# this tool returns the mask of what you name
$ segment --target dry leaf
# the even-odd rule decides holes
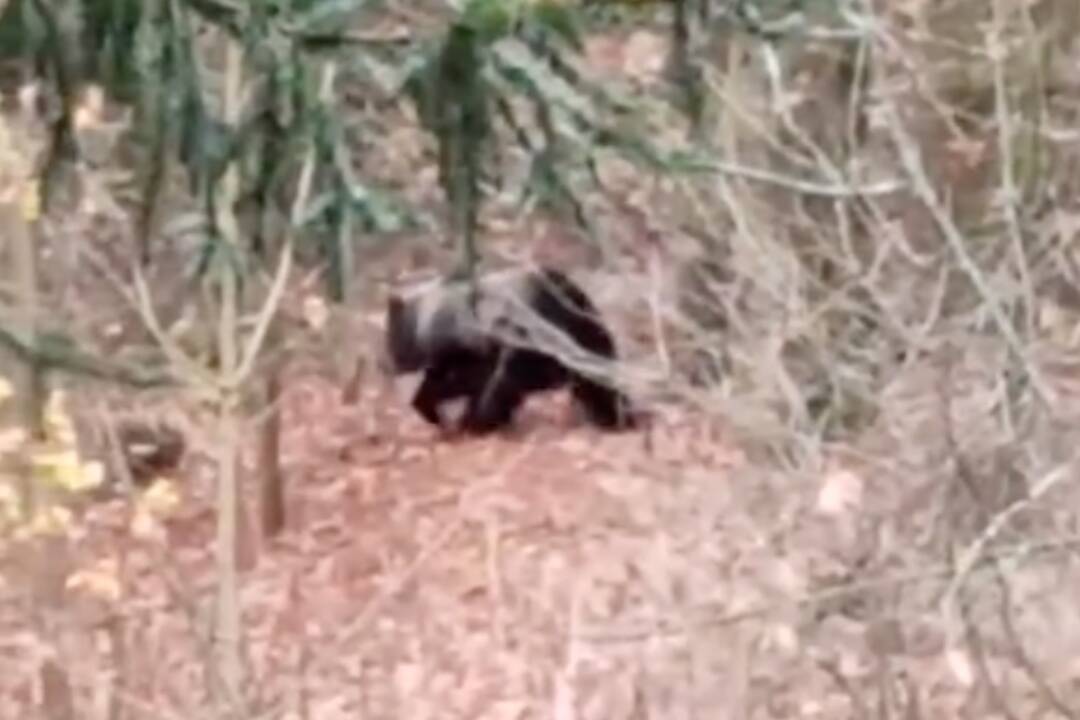
[[[836,515],[854,509],[861,504],[863,489],[863,482],[860,476],[846,469],[832,470],[826,475],[817,499],[817,508],[819,512],[829,515]]]
[[[504,700],[497,702],[493,710],[494,717],[500,720],[518,720],[528,716],[529,703],[523,700]]]
[[[54,505],[40,509],[35,515],[29,524],[18,529],[16,533],[16,537],[34,536],[61,535],[70,530],[73,517],[71,511],[64,507]]]
[[[27,439],[27,435],[23,429],[18,427],[6,428],[0,431],[0,455],[13,452],[22,446]],[[0,393],[2,393],[2,388],[0,388]]]
[[[33,453],[33,461],[35,476],[58,487],[74,492],[90,489],[100,486],[105,477],[104,466],[97,461],[82,462],[78,454],[73,448],[57,451],[40,451]]]
[[[413,663],[400,663],[395,670],[395,684],[399,692],[406,694],[410,693],[416,690],[420,687],[423,675],[423,669],[419,664]]]
[[[140,504],[133,514],[129,528],[132,536],[143,540],[160,541],[164,540],[165,536],[164,528],[153,514]]]
[[[633,33],[625,43],[623,58],[623,69],[628,76],[642,80],[654,78],[662,71],[667,57],[668,42],[666,37],[658,33],[640,30]]]
[[[303,302],[303,314],[308,326],[317,331],[321,331],[325,326],[329,317],[329,310],[325,301],[320,297],[316,295],[308,295]]]
[[[39,218],[41,211],[39,184],[36,180],[32,180],[24,183],[22,188],[22,192],[19,205],[21,214],[24,220],[29,223],[35,222]]]
[[[115,559],[108,558],[99,561],[94,567],[77,571],[68,578],[66,583],[67,589],[83,589],[98,597],[112,601],[120,600],[121,588],[119,580],[118,564]]]
[[[0,518],[6,521],[15,521],[20,517],[21,509],[21,505],[20,500],[16,491],[12,484],[6,481],[0,482]]]
[[[958,648],[952,648],[946,651],[945,659],[946,663],[956,680],[965,687],[971,687],[974,683],[974,670],[968,655]]]
[[[102,88],[97,85],[90,85],[85,88],[80,102],[75,109],[73,120],[73,124],[77,130],[82,130],[95,127],[101,124],[104,111],[104,94]]]
[[[174,482],[166,478],[157,478],[153,483],[142,495],[139,500],[140,507],[150,513],[159,517],[167,516],[179,505],[180,499]]]
[[[800,642],[796,631],[789,623],[777,623],[770,628],[768,632],[768,637],[771,642],[771,646],[777,649],[789,657],[793,656],[800,650]]]

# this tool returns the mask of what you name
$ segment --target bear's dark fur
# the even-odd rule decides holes
[[[449,279],[431,282],[391,296],[387,313],[387,355],[395,375],[424,370],[424,378],[411,404],[429,422],[441,427],[440,405],[452,399],[467,398],[461,429],[476,435],[507,427],[528,395],[568,386],[592,424],[608,430],[627,429],[636,425],[627,396],[599,379],[617,358],[613,337],[586,294],[564,274],[551,268],[503,270],[478,277],[474,283]]]

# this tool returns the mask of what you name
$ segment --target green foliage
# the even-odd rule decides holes
[[[471,268],[476,261],[475,228],[486,180],[499,180],[497,167],[486,161],[494,157],[503,130],[529,158],[531,168],[522,199],[568,209],[580,226],[588,223],[568,172],[591,169],[596,151],[606,147],[648,146],[648,141],[611,126],[604,114],[626,111],[602,89],[584,79],[572,66],[573,55],[583,47],[579,10],[569,3],[484,0],[467,0],[443,37],[420,50],[420,57],[413,58],[403,87],[416,105],[422,124],[438,142],[440,181],[455,218],[453,229],[462,247],[462,265]]]
[[[788,35],[795,34],[809,26],[811,17],[823,17],[838,19],[840,15],[841,4],[839,0],[736,0],[725,5],[718,17],[731,23],[743,31],[767,41],[776,41]]]
[[[146,3],[141,0],[84,0],[80,2],[49,2],[45,0],[10,0],[0,18],[0,60],[31,58],[44,70],[67,89],[83,79],[100,82],[116,95],[130,99],[137,80],[136,65],[131,50],[143,19]]]
[[[42,332],[33,343],[0,325],[0,349],[11,353],[20,362],[41,368],[43,372],[64,372],[98,379],[138,388],[149,388],[171,384],[174,380],[160,370],[143,366],[131,367],[112,360],[103,360],[80,349],[71,337],[58,332]]]
[[[327,285],[337,297],[345,280],[340,243],[350,242],[353,230],[378,233],[416,226],[416,218],[391,195],[354,177],[344,148],[347,130],[336,106],[319,97],[320,60],[330,51],[351,79],[363,71],[402,75],[402,86],[416,106],[421,123],[437,140],[440,183],[453,211],[453,230],[461,241],[466,265],[474,264],[476,220],[489,183],[501,183],[498,151],[505,136],[524,150],[531,168],[521,200],[567,208],[580,224],[586,225],[575,174],[589,178],[596,151],[612,147],[640,157],[648,141],[610,123],[610,115],[627,117],[626,109],[574,69],[574,54],[582,48],[581,15],[576,5],[555,0],[466,0],[441,35],[382,46],[367,44],[348,28],[372,0],[268,0],[255,4],[214,0],[12,0],[0,22],[1,55],[29,57],[56,82],[66,103],[76,102],[69,89],[87,80],[102,83],[111,98],[134,107],[139,182],[145,194],[139,220],[143,262],[151,258],[150,225],[172,157],[185,167],[191,191],[201,200],[205,227],[198,272],[221,260],[242,272],[282,235],[269,219],[299,217],[296,236],[327,264]],[[240,126],[229,127],[208,100],[201,35],[208,25],[241,43],[252,89]],[[219,180],[234,161],[241,170],[240,202],[252,220],[247,247],[226,249],[215,226]],[[309,205],[294,216],[289,200],[301,162],[312,148],[317,159]],[[57,123],[57,139],[69,132],[70,108]]]
[[[184,155],[208,210],[206,217],[212,221],[216,182],[230,161],[239,162],[243,179],[240,201],[251,203],[255,223],[247,250],[262,258],[277,234],[267,223],[269,216],[292,217],[290,189],[305,155],[313,149],[316,162],[310,205],[301,209],[297,237],[305,241],[309,254],[327,261],[326,280],[332,297],[341,297],[345,280],[340,243],[352,241],[350,229],[378,232],[405,226],[409,217],[387,195],[354,180],[343,149],[345,134],[336,106],[325,103],[319,96],[319,69],[314,51],[348,47],[347,20],[367,4],[365,0],[283,0],[252,5],[242,18],[224,10],[224,6],[202,0],[191,5],[201,17],[234,34],[242,42],[248,65],[262,82],[245,113],[247,121],[236,129],[225,128],[214,118],[208,118],[200,102],[190,103],[191,114],[183,129],[199,135],[183,146],[202,153]],[[224,245],[214,241],[217,232],[210,225],[204,269]]]
[[[495,28],[502,24],[498,13],[465,12],[467,19],[454,23],[443,40],[409,80],[407,87],[416,104],[421,122],[437,138],[439,149],[439,176],[445,193],[455,212],[455,231],[461,234],[466,254],[466,261],[471,267],[473,254],[473,236],[477,215],[481,161],[490,130],[488,111],[488,86],[482,75],[489,43]]]
[[[143,263],[151,258],[150,225],[171,158],[177,157],[186,169],[190,188],[202,201],[206,230],[197,268],[202,271],[219,259],[243,269],[250,261],[240,256],[223,257],[215,223],[217,186],[230,162],[238,162],[242,173],[241,202],[250,203],[255,221],[247,246],[240,251],[264,258],[269,238],[281,235],[266,225],[267,216],[291,217],[289,192],[303,156],[314,145],[318,163],[312,196],[316,205],[301,212],[304,222],[296,235],[323,256],[332,242],[341,242],[344,227],[377,232],[404,226],[409,218],[388,195],[353,180],[341,149],[345,135],[334,109],[319,99],[315,50],[349,47],[348,22],[369,0],[276,0],[240,4],[209,0],[67,0],[55,3],[38,0],[13,0],[0,18],[0,59],[23,58],[32,61],[57,87],[64,111],[56,123],[56,144],[69,148],[75,89],[87,81],[102,84],[111,99],[134,107],[139,180],[145,196],[138,221]],[[247,67],[257,89],[239,127],[229,127],[208,102],[199,36],[208,25],[241,42]],[[341,267],[329,252],[328,280],[333,288],[341,285]]]

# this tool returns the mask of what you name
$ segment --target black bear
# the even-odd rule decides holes
[[[470,282],[457,279],[438,279],[390,296],[387,313],[387,358],[395,375],[424,370],[424,378],[411,404],[431,424],[443,427],[439,409],[445,401],[467,398],[461,429],[479,435],[507,427],[528,395],[567,386],[594,426],[612,430],[627,429],[637,425],[627,397],[600,379],[617,358],[613,339],[587,294],[564,274],[551,268],[527,269],[517,268],[487,273]]]

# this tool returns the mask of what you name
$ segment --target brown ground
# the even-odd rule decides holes
[[[912,549],[882,550],[903,523],[916,524],[908,503],[920,480],[880,472],[851,473],[828,459],[815,476],[755,469],[714,426],[666,412],[646,431],[610,436],[575,422],[564,393],[530,401],[513,432],[491,438],[443,440],[413,414],[403,393],[369,391],[355,407],[341,406],[340,388],[308,374],[289,378],[284,407],[284,464],[288,480],[289,528],[256,553],[246,552],[241,588],[251,718],[598,718],[849,718],[884,693],[883,672],[908,684],[885,699],[896,709],[918,705],[920,718],[992,717],[992,696],[971,690],[972,659],[962,651],[946,651],[947,624],[938,604],[941,575]],[[56,654],[74,682],[77,705],[104,709],[118,667],[135,717],[208,717],[206,645],[200,639],[213,605],[215,582],[211,477],[196,462],[183,482],[184,500],[157,535],[151,526],[136,539],[123,501],[91,507],[72,539],[74,572],[120,579],[113,595],[108,583],[70,588],[61,617],[30,631],[27,619],[48,617],[19,602],[18,584],[8,586],[0,627],[7,672],[0,675],[0,717],[25,717],[40,696],[42,659]],[[1060,688],[1075,674],[1080,634],[1055,621],[1072,610],[1044,603],[1060,597],[1066,574],[1051,568],[1016,576],[1016,605],[1039,610],[1015,616],[1019,631],[1038,652],[1041,671]],[[1031,685],[1016,673],[1000,675],[1011,698],[1030,697]],[[987,667],[1007,674],[1012,652],[991,650]],[[863,588],[848,594],[829,593],[830,582]]]

